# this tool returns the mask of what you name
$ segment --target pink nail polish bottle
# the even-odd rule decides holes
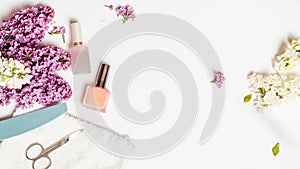
[[[92,72],[91,71],[90,66],[89,52],[88,47],[84,46],[82,38],[81,28],[79,23],[77,22],[73,22],[75,23],[71,23],[71,33],[73,45],[70,49],[71,61],[71,67],[73,74],[88,73]]]
[[[98,76],[96,83],[96,86],[89,86],[87,87],[84,99],[84,106],[85,106],[90,109],[99,111],[104,112],[106,112],[106,107],[110,94],[110,92],[106,89],[104,88],[105,86],[106,81],[108,73],[110,66],[107,64],[102,64],[99,71]]]

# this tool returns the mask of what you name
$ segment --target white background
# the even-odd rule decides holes
[[[248,94],[246,76],[250,71],[267,72],[273,72],[271,61],[278,51],[280,45],[290,37],[300,37],[300,15],[299,11],[300,1],[296,0],[277,1],[265,0],[249,0],[245,1],[237,0],[187,0],[183,1],[175,0],[154,0],[144,1],[134,0],[118,1],[88,0],[82,1],[76,0],[45,0],[37,2],[53,6],[56,12],[55,22],[59,25],[64,25],[68,28],[69,22],[72,18],[80,21],[86,43],[100,28],[116,20],[115,14],[102,6],[106,4],[131,4],[135,9],[137,13],[161,13],[176,16],[189,22],[198,28],[209,40],[217,52],[223,66],[227,79],[227,94],[226,107],[222,121],[215,135],[204,145],[198,145],[200,135],[205,119],[199,118],[191,133],[183,143],[163,156],[146,160],[130,160],[126,168],[131,169],[176,168],[199,168],[212,169],[221,168],[242,169],[265,168],[280,169],[284,168],[293,169],[299,168],[300,140],[300,123],[299,100],[292,104],[286,104],[280,108],[273,109],[263,114],[258,114],[250,104],[243,104],[243,97]],[[0,20],[7,18],[11,12],[26,5],[35,5],[36,1],[1,0],[0,5]],[[271,149],[277,142],[281,142],[281,152],[277,157],[273,157]],[[50,41],[68,50],[68,45],[62,43],[59,37],[50,37]],[[71,82],[70,72],[65,72],[64,77]],[[67,34],[67,42],[69,42],[69,34]],[[0,168],[6,168],[0,164]]]

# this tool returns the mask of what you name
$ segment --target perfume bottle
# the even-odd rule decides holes
[[[89,55],[89,51],[87,47],[83,45],[81,29],[80,24],[77,22],[73,22],[75,23],[71,23],[71,33],[73,46],[70,48],[71,62],[71,67],[73,74],[85,73],[89,73],[91,72]]]
[[[104,112],[106,112],[106,107],[110,94],[110,93],[106,88],[105,90],[105,85],[108,73],[110,66],[107,64],[102,64],[99,70],[98,77],[97,76],[96,86],[89,86],[87,87],[84,99],[83,105],[90,109],[99,111]]]

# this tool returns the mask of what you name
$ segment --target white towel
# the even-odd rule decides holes
[[[33,162],[25,158],[25,149],[31,144],[35,142],[41,143],[45,147],[49,146],[63,137],[76,130],[82,128],[78,120],[72,116],[65,114],[45,125],[39,128],[29,132],[3,141],[0,145],[0,159],[1,169],[30,169]],[[84,132],[79,133],[75,139],[49,154],[52,161],[51,169],[121,169],[125,161],[126,160],[108,153],[102,150],[98,147],[86,136]],[[84,126],[88,127],[99,134],[104,143],[108,144],[108,146],[119,149],[122,151],[130,151],[133,147],[130,143],[127,138],[105,129],[96,126],[90,123],[85,122]]]

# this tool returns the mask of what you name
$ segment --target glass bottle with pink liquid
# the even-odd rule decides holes
[[[90,109],[99,111],[104,113],[105,111],[106,113],[106,107],[109,99],[110,93],[111,92],[106,89],[105,90],[105,85],[108,73],[110,66],[107,64],[101,64],[98,74],[97,80],[95,86],[87,86],[86,92],[84,98],[83,105]]]
[[[75,23],[71,23],[71,30],[72,42],[72,46],[69,51],[71,56],[71,67],[73,74],[88,73],[92,72],[91,71],[90,64],[89,52],[88,47],[84,46],[82,38],[82,34],[80,24],[77,22],[73,22]]]

